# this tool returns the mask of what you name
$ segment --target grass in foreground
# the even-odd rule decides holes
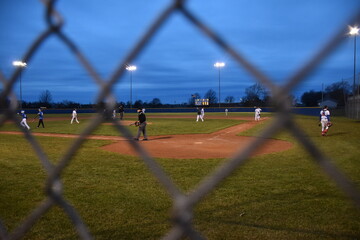
[[[285,152],[252,158],[245,166],[239,169],[201,202],[197,205],[194,217],[195,227],[209,239],[360,239],[360,212],[351,203],[318,168],[301,146],[296,144],[294,148]],[[162,187],[147,169],[142,161],[134,157],[127,157],[103,151],[99,147],[110,142],[90,140],[86,142],[63,173],[64,196],[78,211],[96,239],[159,239],[170,229],[169,216],[171,209],[171,199]],[[0,135],[0,173],[2,177],[0,184],[0,218],[8,229],[14,229],[24,217],[30,213],[44,197],[43,190],[46,175],[28,143],[20,136]],[[305,128],[310,140],[315,142],[324,151],[331,156],[333,161],[360,187],[360,164],[358,160],[360,132],[359,123],[342,118],[333,119],[334,127],[327,138],[320,137],[317,121],[310,117],[298,116],[297,121],[299,125]],[[218,159],[201,160],[195,159],[187,160],[159,159],[157,160],[177,185],[186,192],[190,191],[206,176],[225,160]],[[78,239],[73,226],[61,209],[56,207],[52,209],[37,222],[25,239]],[[56,162],[72,141],[68,139],[44,137],[37,137],[39,141],[52,161]],[[276,138],[295,141],[287,132],[278,135]],[[257,129],[253,129],[245,134],[258,134],[262,126]]]

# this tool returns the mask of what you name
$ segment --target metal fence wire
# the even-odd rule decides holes
[[[52,164],[30,131],[26,131],[18,125],[24,136],[35,152],[47,175],[46,188],[46,196],[38,207],[31,212],[18,226],[14,231],[9,232],[0,218],[0,239],[21,239],[47,211],[55,206],[59,206],[72,221],[81,239],[94,239],[87,226],[75,208],[64,197],[61,175],[73,159],[74,155],[79,149],[85,140],[103,121],[102,114],[104,107],[110,110],[114,108],[116,102],[111,90],[125,72],[124,65],[132,61],[139,55],[165,22],[176,12],[181,14],[194,26],[218,46],[226,52],[243,68],[256,78],[258,82],[267,87],[273,96],[275,110],[275,121],[269,126],[245,149],[239,152],[202,181],[199,185],[188,194],[182,193],[154,159],[136,141],[132,141],[132,135],[120,121],[114,121],[117,131],[130,140],[129,144],[135,149],[150,171],[160,182],[171,197],[174,209],[171,213],[172,227],[162,239],[178,239],[185,236],[191,239],[204,239],[203,235],[193,225],[193,210],[207,194],[216,189],[219,184],[247,161],[255,150],[262,146],[267,138],[271,138],[280,131],[285,129],[290,132],[312,157],[313,161],[336,183],[340,190],[347,194],[355,205],[360,209],[360,193],[353,182],[332,164],[331,160],[312,142],[304,135],[304,131],[295,124],[287,99],[291,90],[304,80],[343,40],[347,30],[346,25],[342,28],[298,70],[281,86],[277,85],[255,67],[243,56],[210,28],[197,18],[195,14],[188,9],[184,0],[175,0],[163,11],[146,31],[142,38],[132,48],[109,78],[105,80],[97,74],[94,68],[72,40],[62,31],[63,21],[61,14],[56,10],[55,0],[40,0],[45,5],[47,29],[41,33],[24,54],[22,61],[30,63],[33,56],[50,36],[56,37],[69,49],[98,85],[97,103],[106,102],[104,106],[99,105],[96,116],[61,157],[60,162]],[[0,127],[9,119],[16,123],[17,101],[13,88],[23,68],[16,68],[13,73],[8,79],[0,71],[0,79],[4,89],[0,96],[1,102],[10,99],[10,105],[0,118]],[[360,22],[360,9],[356,15],[349,19],[349,23]]]

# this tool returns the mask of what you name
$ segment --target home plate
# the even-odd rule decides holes
[[[194,142],[194,144],[203,144],[203,142]]]

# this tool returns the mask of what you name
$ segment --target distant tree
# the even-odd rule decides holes
[[[39,102],[42,106],[46,107],[50,107],[52,102],[52,95],[50,91],[48,90],[46,90],[42,92],[41,93],[39,97]]]
[[[205,93],[204,98],[205,99],[209,99],[209,103],[210,105],[218,103],[217,102],[216,92],[214,90],[210,89]]]
[[[162,105],[161,100],[158,98],[153,98],[153,100],[149,103],[154,107],[158,107]]]
[[[199,93],[193,93],[195,94],[191,94],[191,96],[188,101],[188,103],[191,107],[192,106],[195,104],[195,99],[200,99],[201,97]]]
[[[264,87],[260,84],[258,83],[256,83],[250,86],[245,89],[245,95],[242,100],[242,104],[245,106],[262,106],[266,104],[269,99],[269,97],[268,93]]]
[[[125,106],[126,104],[127,103],[120,101],[122,102],[118,102],[117,104],[118,108],[120,105]]]
[[[319,99],[320,101],[322,97],[322,92],[320,91],[316,91],[312,90],[308,92],[304,92],[302,96],[301,97],[301,102],[305,105],[303,106],[309,107],[318,106]]]
[[[133,107],[138,108],[144,107],[143,106],[143,101],[141,100],[136,100],[133,105]]]
[[[352,89],[349,83],[345,81],[339,81],[341,82],[336,82],[330,85],[325,88],[325,98],[330,98],[337,101],[338,105],[340,106],[344,106],[347,97],[350,93]]]
[[[228,103],[233,103],[235,100],[236,99],[232,96],[228,96],[225,98],[225,102]]]
[[[245,91],[246,96],[250,99],[252,98],[265,99],[268,95],[268,94],[265,88],[260,84],[258,83],[256,83],[246,88]]]
[[[63,100],[63,101],[54,105],[58,108],[79,108],[80,104],[80,103],[75,102],[67,100]]]

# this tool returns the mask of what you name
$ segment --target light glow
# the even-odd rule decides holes
[[[130,65],[126,67],[126,70],[130,71],[134,71],[138,68],[137,67],[133,65]]]
[[[20,61],[13,61],[13,66],[24,67],[28,66],[27,65],[27,63]]]
[[[351,35],[359,35],[359,30],[360,30],[357,26],[351,27],[350,25],[349,30],[350,30],[349,33]]]
[[[225,65],[225,63],[223,62],[216,62],[214,65],[214,67],[221,68],[219,67],[224,67]]]

